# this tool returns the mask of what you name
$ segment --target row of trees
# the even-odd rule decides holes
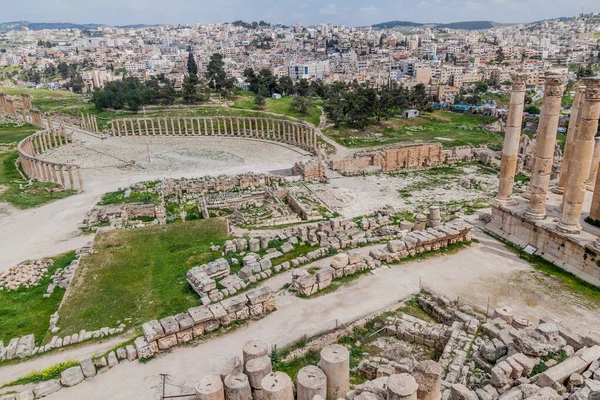
[[[324,109],[329,120],[334,123],[336,127],[343,124],[360,129],[376,121],[378,122],[382,119],[387,119],[409,107],[424,109],[429,101],[433,100],[427,94],[424,84],[418,84],[411,89],[396,85],[379,88],[373,88],[354,82],[349,84],[339,81],[327,87],[325,96]]]
[[[190,50],[187,62],[187,74],[184,79],[181,92],[176,90],[173,82],[161,75],[143,83],[137,78],[129,77],[122,80],[107,83],[103,89],[94,91],[92,99],[98,109],[121,109],[126,108],[132,111],[137,111],[141,106],[158,104],[165,105],[174,104],[178,99],[187,104],[198,104],[208,100],[211,89],[227,97],[233,94],[235,80],[228,77],[224,69],[223,57],[219,54],[212,54],[206,72],[203,77],[198,74],[198,66],[192,53]]]

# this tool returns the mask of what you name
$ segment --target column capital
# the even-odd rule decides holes
[[[546,72],[545,77],[544,75],[545,87],[544,92],[545,96],[562,96],[564,89],[565,78],[563,74],[558,73],[554,72]]]
[[[510,74],[512,83],[512,90],[515,91],[525,91],[526,89],[526,83],[528,76],[526,73],[519,72],[515,72]]]
[[[585,97],[586,101],[600,101],[600,77],[589,77],[584,79],[585,91]]]

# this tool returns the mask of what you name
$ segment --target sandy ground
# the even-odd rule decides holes
[[[489,296],[492,307],[508,303],[520,314],[535,321],[542,316],[550,314],[562,319],[564,323],[583,334],[600,319],[600,310],[593,308],[583,298],[572,304],[570,296],[545,290],[546,281],[535,279],[520,279],[524,275],[537,276],[528,264],[514,255],[501,244],[482,234],[477,234],[481,242],[452,255],[396,266],[373,275],[367,275],[331,294],[313,299],[303,299],[293,296],[280,296],[276,298],[277,310],[260,321],[256,321],[228,334],[188,347],[181,347],[160,355],[146,364],[124,362],[113,370],[100,375],[75,387],[58,392],[48,399],[158,399],[160,395],[160,373],[169,374],[167,394],[192,393],[194,384],[204,375],[217,372],[223,363],[234,355],[241,354],[241,347],[245,341],[256,338],[264,340],[281,348],[306,335],[310,336],[333,328],[337,322],[343,324],[377,311],[417,292],[421,282],[454,298],[460,296],[461,302],[467,302],[485,308]],[[535,302],[530,299],[536,295],[540,296]],[[277,287],[282,281],[271,283]]]
[[[260,173],[285,170],[291,168],[295,162],[311,158],[306,152],[293,147],[266,141],[236,138],[204,137],[182,138],[177,137],[165,138],[111,138],[103,141],[88,135],[76,134],[77,142],[72,145],[61,147],[44,155],[49,160],[74,162],[80,164],[83,171],[85,192],[33,209],[21,210],[5,205],[0,205],[0,241],[2,248],[0,255],[0,272],[26,259],[34,259],[58,254],[80,247],[91,240],[91,236],[82,235],[77,228],[78,221],[100,198],[104,193],[141,181],[165,178],[195,177],[207,175],[234,174],[250,172]],[[135,160],[135,166],[128,165],[131,160]],[[148,161],[148,148],[150,152],[150,161]]]

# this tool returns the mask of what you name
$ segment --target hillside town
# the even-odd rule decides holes
[[[170,80],[176,89],[181,89],[187,70],[188,52],[192,52],[201,74],[205,73],[211,57],[214,53],[222,55],[226,73],[235,80],[236,88],[247,89],[249,85],[245,72],[249,68],[257,71],[268,68],[277,79],[288,77],[293,81],[321,81],[326,84],[339,81],[363,83],[373,87],[380,87],[396,83],[408,88],[421,84],[426,86],[427,93],[442,103],[452,103],[461,90],[482,81],[497,89],[506,88],[511,72],[522,70],[528,74],[527,88],[535,90],[541,86],[543,74],[548,68],[559,66],[573,78],[579,75],[592,75],[589,68],[600,60],[600,15],[593,13],[567,19],[563,18],[525,25],[500,25],[484,30],[454,29],[423,25],[380,29],[376,26],[363,27],[335,26],[328,24],[313,26],[294,25],[288,26],[242,22],[169,26],[145,26],[130,28],[103,26],[85,30],[75,29],[11,30],[0,33],[0,83],[27,87],[43,87],[88,92],[104,87],[107,82],[133,77],[146,81],[157,77]]]

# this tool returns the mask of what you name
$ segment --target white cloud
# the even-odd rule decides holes
[[[334,15],[338,14],[338,8],[336,4],[329,3],[325,8],[320,9],[319,13],[322,15]]]
[[[379,11],[375,6],[371,5],[372,6],[364,7],[359,9],[359,13],[370,14],[374,14],[378,12]]]

